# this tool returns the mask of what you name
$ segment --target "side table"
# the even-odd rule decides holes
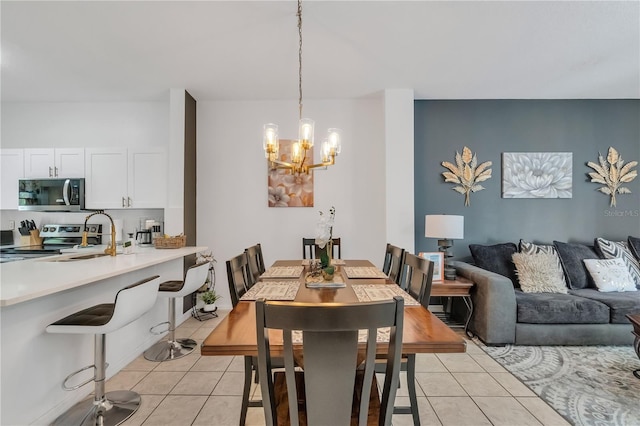
[[[626,315],[631,322],[634,328],[633,333],[635,335],[634,346],[635,351],[640,359],[640,313],[636,314],[630,314]],[[632,372],[636,378],[640,379],[640,368]]]
[[[468,310],[468,314],[464,326],[465,333],[470,337],[474,337],[468,330],[468,325],[473,313],[473,303],[470,294],[470,292],[475,283],[467,278],[458,276],[456,280],[447,280],[435,282],[432,282],[431,297],[461,297],[465,304]]]

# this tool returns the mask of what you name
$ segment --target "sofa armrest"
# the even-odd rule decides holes
[[[457,274],[472,280],[475,284],[471,293],[474,306],[473,314],[469,326],[470,331],[476,335],[486,344],[510,344],[515,342],[516,316],[517,309],[514,288],[510,279],[501,275],[491,272],[461,261],[453,261],[452,265],[456,268]]]

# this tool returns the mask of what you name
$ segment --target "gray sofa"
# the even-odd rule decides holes
[[[526,293],[515,287],[510,278],[478,267],[466,262],[453,261],[458,275],[468,278],[476,284],[472,291],[474,309],[468,330],[488,345],[516,344],[521,345],[625,345],[633,343],[632,326],[625,314],[640,312],[640,291],[619,293],[603,293],[593,288],[570,289],[568,294],[548,293]]]

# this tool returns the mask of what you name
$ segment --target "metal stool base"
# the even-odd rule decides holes
[[[174,341],[159,341],[143,353],[146,360],[159,362],[177,359],[185,356],[191,353],[197,345],[196,341],[192,339],[177,339]]]
[[[106,426],[113,426],[120,425],[137,411],[140,406],[141,400],[139,393],[128,391],[114,391],[106,393],[105,400],[96,405],[93,398],[86,399],[78,403],[57,418],[52,424],[52,426],[93,426],[97,425]]]

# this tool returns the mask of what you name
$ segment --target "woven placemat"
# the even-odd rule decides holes
[[[263,298],[267,300],[294,300],[299,288],[299,281],[267,281],[265,282],[258,282],[241,297],[240,300],[247,301],[251,301]]]

